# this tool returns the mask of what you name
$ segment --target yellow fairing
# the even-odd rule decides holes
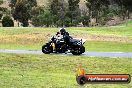
[[[51,44],[53,48],[54,51],[55,49],[55,43],[51,43]]]

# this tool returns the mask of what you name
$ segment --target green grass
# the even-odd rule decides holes
[[[74,56],[70,56],[64,57],[66,56],[50,55],[31,55],[25,54],[27,55],[21,54],[23,55],[15,54],[0,54],[0,87],[3,88],[15,88],[13,87],[20,88],[80,88],[80,87],[76,82],[75,77],[76,73],[76,69],[81,65],[86,71],[86,73],[94,74],[98,73],[96,74],[128,74],[132,75],[132,59],[126,58],[96,58],[90,57]],[[128,84],[89,84],[82,87],[83,88],[130,88],[132,87],[132,83]]]
[[[132,28],[131,30],[132,26],[112,26],[110,27],[97,27],[83,28],[69,28],[71,32],[81,33],[85,33],[86,35],[86,33],[90,35],[103,35],[110,36],[125,37],[132,37]]]
[[[129,26],[124,26],[126,25],[122,26],[118,26],[104,27],[86,27],[82,28],[84,27],[80,27],[76,28],[78,27],[73,27],[67,28],[68,31],[74,35],[74,34],[77,35],[79,33],[87,34],[92,35],[90,34],[95,35],[102,35],[111,36],[126,37],[132,37],[132,25],[130,25],[132,23],[132,22],[128,22]],[[58,31],[60,29],[58,28],[31,28],[33,27],[29,28],[18,28],[20,27],[12,28],[5,28],[1,27],[0,30],[0,34],[6,34],[11,35],[24,33],[22,34],[30,33],[28,34],[33,33],[39,33],[42,32],[40,33],[48,32],[49,30],[49,34],[51,32],[53,33]],[[54,30],[55,29],[57,30]]]
[[[127,21],[123,24],[118,25],[120,26],[132,26],[132,20],[128,20],[130,21]]]
[[[88,41],[90,42],[86,42],[85,47],[86,47],[86,51],[92,51],[105,52],[132,52],[132,43],[125,43],[113,42],[109,42],[95,41]]]
[[[84,45],[86,49],[86,51],[90,51],[105,52],[132,52],[132,44],[130,43],[122,43],[112,42],[108,42],[94,41],[88,41],[88,43],[87,41],[85,45],[84,43]],[[0,49],[4,49],[19,50],[41,50],[41,48],[43,44],[29,44],[31,45],[25,44],[27,45],[23,44],[25,45],[19,44],[0,44]]]
[[[115,51],[122,52],[132,52],[132,31],[130,26],[126,27],[125,26],[123,27],[104,27],[86,28],[67,28],[68,32],[73,36],[79,38],[83,38],[87,39],[85,46],[86,47],[86,51],[96,51],[117,52]],[[0,28],[0,49],[15,49],[20,50],[18,49],[25,50],[41,50],[41,46],[47,42],[48,42],[51,37],[57,32],[59,28]]]

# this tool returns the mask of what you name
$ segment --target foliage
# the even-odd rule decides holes
[[[0,5],[3,4],[3,0],[0,0]]]
[[[37,6],[37,1],[35,0],[10,0],[12,12],[14,19],[24,24],[22,25],[24,26],[28,26],[28,20],[30,20],[34,21],[33,24],[35,26],[39,26],[39,25],[36,20],[42,21],[40,20],[45,19],[45,21],[41,22],[40,21],[40,26],[43,26],[47,24],[43,22],[48,22],[45,18],[41,18],[46,16],[42,15],[44,12],[45,11],[51,12],[49,17],[53,17],[47,25],[48,27],[48,24],[52,26],[60,27],[64,26],[68,27],[73,26],[78,26],[81,22],[83,25],[84,26],[89,26],[90,23],[92,19],[96,19],[96,20],[95,24],[99,24],[104,25],[110,20],[114,17],[122,17],[123,20],[128,19],[130,18],[132,11],[132,1],[130,0],[86,0],[85,5],[87,5],[82,7],[81,5],[83,5],[82,2],[80,4],[80,0],[48,0],[49,4],[48,2],[47,7],[42,6]],[[7,10],[5,11],[5,8],[1,7],[0,6],[0,11],[4,11],[3,10],[6,12]],[[86,11],[82,11],[82,10],[85,6]],[[3,3],[2,0],[0,0],[0,3]]]
[[[80,12],[79,5],[80,0],[68,0],[68,4],[69,4],[68,8],[67,17],[69,17],[71,21],[70,20],[71,25],[69,26],[76,26],[79,22],[81,14]]]
[[[66,17],[64,21],[64,23],[66,27],[70,27],[71,25],[71,19],[68,17]]]
[[[0,15],[0,20],[2,18],[3,14],[1,12]]]
[[[86,16],[81,16],[81,21],[84,27],[85,26],[89,26],[90,18],[89,16],[85,15]]]
[[[14,25],[14,23],[10,16],[4,16],[2,20],[2,26],[5,27],[13,27]]]
[[[37,6],[37,1],[35,0],[10,0],[10,2],[14,7],[16,3],[20,1],[24,1],[28,3],[25,4],[28,4],[30,8],[31,5],[31,7],[36,6]]]
[[[36,2],[33,0],[33,1],[30,0],[30,1],[27,2],[27,1],[24,0],[18,0],[15,5],[15,8],[13,13],[13,16],[15,20],[18,20],[19,21],[22,22],[24,27],[28,26],[28,21],[30,19],[30,12],[29,12],[32,6],[36,6]],[[32,3],[31,2],[32,2]]]
[[[5,12],[9,11],[8,10],[8,9],[4,7],[0,7],[0,11]]]
[[[32,18],[34,16],[40,15],[38,14],[43,14],[44,13],[44,9],[46,8],[39,6],[35,7],[33,7],[30,14],[31,14]]]
[[[15,20],[17,20],[22,23],[24,27],[28,26],[28,21],[30,17],[30,13],[28,12],[28,8],[26,6],[26,2],[24,1],[18,0],[18,1],[15,6],[15,11],[14,9],[13,16]]]
[[[50,2],[49,9],[53,17],[54,17],[53,20],[54,25],[59,26],[63,26],[64,25],[64,21],[66,16],[67,8],[67,3],[63,0],[51,0]]]
[[[32,7],[36,6],[37,4],[36,0],[27,0],[29,1],[25,0],[17,0],[16,4],[15,2],[15,8],[14,6],[13,13],[12,12],[14,19],[22,23],[24,27],[28,26],[29,25],[28,21],[29,21],[30,18],[31,20],[31,11]]]
[[[27,4],[26,5],[29,11],[33,8],[31,7],[36,7],[37,5],[37,1],[35,0],[27,0],[26,2]]]
[[[92,18],[96,18],[96,21],[97,23],[100,22],[99,18],[102,17],[102,13],[107,13],[105,12],[108,10],[109,0],[85,0],[87,1],[86,5],[89,10],[89,16]],[[105,14],[103,14],[103,15],[104,15]]]
[[[18,0],[10,0],[10,5],[11,7],[15,6],[15,5],[17,1]]]
[[[45,12],[33,17],[32,20],[34,26],[42,26],[40,27],[44,26],[49,27],[51,24],[52,26],[53,19],[52,15],[49,11],[45,11]]]
[[[130,18],[130,12],[132,12],[132,0],[113,0],[120,6],[121,10],[122,13],[121,13],[123,17],[123,21],[125,18],[126,17]]]

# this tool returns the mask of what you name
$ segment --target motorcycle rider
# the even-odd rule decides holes
[[[66,32],[65,28],[61,28],[59,32],[56,33],[56,35],[54,35],[51,39],[53,43],[52,47],[53,46],[54,46],[53,49],[55,51],[57,51],[57,47],[61,46],[59,41],[62,39],[64,40],[64,43],[68,46],[64,46],[62,47],[66,49],[68,47],[70,40],[71,37],[70,37],[68,32]],[[58,43],[59,43],[59,44],[58,45]]]
[[[58,32],[51,38],[52,42],[56,43],[57,38],[58,39],[61,39],[62,38],[62,34],[61,36],[60,32]]]
[[[68,35],[69,37],[69,33],[67,32],[66,32],[65,28],[61,28],[60,31],[61,35]]]
[[[57,44],[58,46],[57,42],[62,38],[64,37],[59,33],[61,32],[57,32],[51,39],[53,43],[52,47],[53,46],[54,46],[53,50],[56,50]]]
[[[63,35],[64,40],[67,45],[69,45],[70,39],[71,38],[73,37],[70,37],[68,32],[66,32],[65,28],[61,28],[60,31],[61,35]]]
[[[53,36],[49,42],[42,46],[42,52],[46,54],[48,54],[53,52],[58,53],[66,53],[70,52],[71,53],[74,55],[79,55],[85,52],[85,47],[82,45],[85,43],[81,44],[77,44],[83,41],[77,40],[75,38],[75,42],[74,40],[71,36],[70,37],[68,32],[66,32],[65,28],[61,28],[59,32],[55,33],[57,34]]]

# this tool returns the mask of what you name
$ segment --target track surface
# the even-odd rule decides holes
[[[117,57],[122,58],[132,58],[132,52],[128,53],[129,52],[86,52],[80,56],[85,56],[98,57],[112,57],[119,58]],[[8,53],[21,54],[44,54],[40,51],[26,50],[0,50],[0,53]],[[71,56],[73,55],[69,53],[67,54],[59,54],[57,55]],[[53,55],[52,53],[51,55]]]

